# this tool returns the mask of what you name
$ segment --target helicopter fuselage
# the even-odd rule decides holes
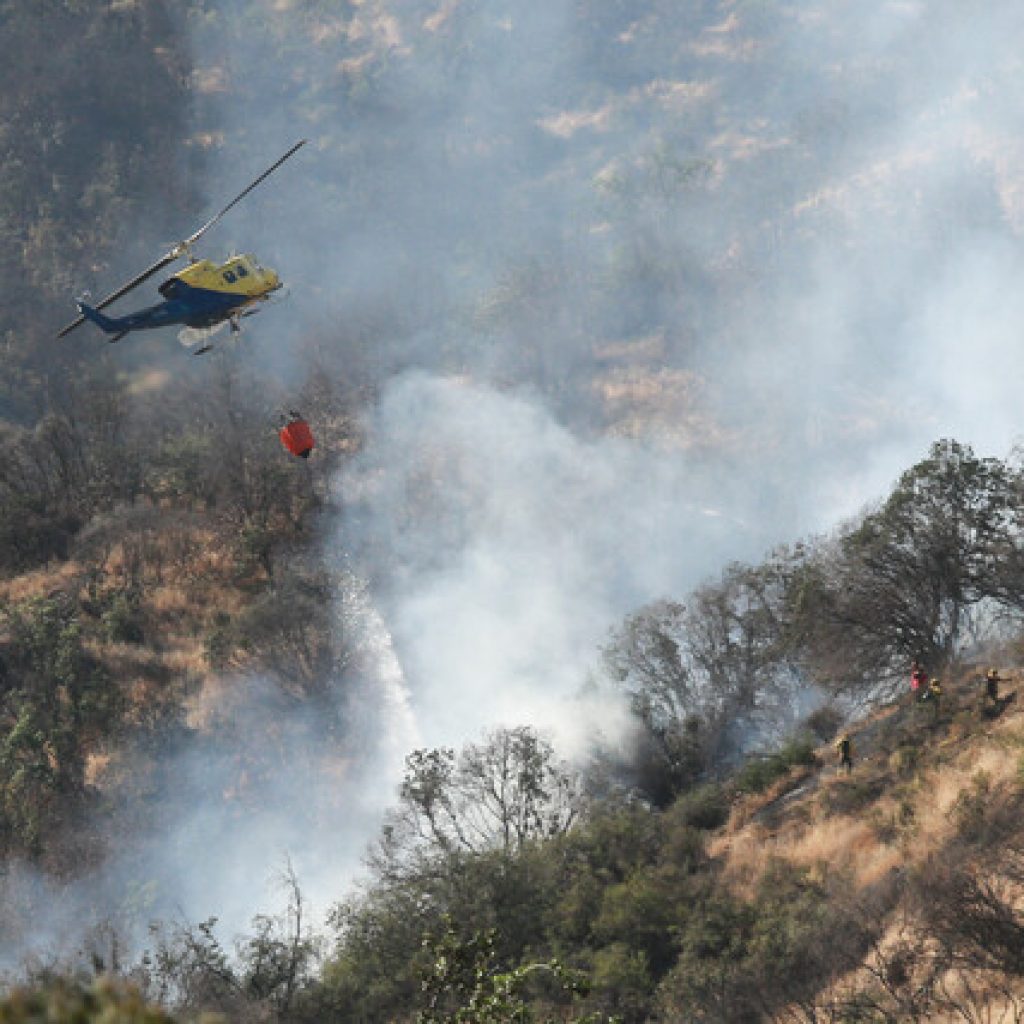
[[[261,266],[252,255],[240,255],[219,264],[207,259],[197,260],[162,283],[158,289],[165,301],[120,317],[107,316],[80,300],[77,304],[82,315],[118,340],[130,331],[181,325],[193,328],[207,328],[237,316],[282,286],[276,271]]]

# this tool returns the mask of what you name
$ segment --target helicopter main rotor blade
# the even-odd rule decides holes
[[[177,247],[178,250],[185,250],[201,237],[206,231],[220,220],[223,216],[304,145],[309,141],[302,139],[250,184],[220,211]]]
[[[155,263],[96,304],[95,309],[101,310],[129,292],[178,258],[177,254],[168,253]],[[56,336],[62,338],[84,322],[85,316],[80,316],[60,330]]]

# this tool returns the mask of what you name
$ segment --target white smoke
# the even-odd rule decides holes
[[[193,919],[219,914],[228,929],[243,928],[285,852],[321,906],[345,893],[413,746],[476,741],[483,726],[532,723],[551,732],[568,753],[621,726],[621,707],[606,695],[579,697],[602,639],[623,614],[656,597],[679,597],[730,559],[756,559],[773,544],[829,527],[877,496],[939,436],[954,436],[986,454],[1004,455],[1020,433],[1014,391],[1021,372],[1022,77],[1018,53],[1024,10],[1014,3],[880,2],[661,4],[459,4],[241,5],[224,0],[195,22],[197,77],[197,135],[224,139],[209,157],[211,210],[304,133],[313,141],[206,241],[257,253],[293,284],[293,302],[253,321],[246,355],[280,380],[300,382],[307,338],[316,336],[342,381],[357,363],[380,397],[368,414],[366,447],[333,484],[341,510],[324,557],[366,580],[363,592],[339,591],[340,616],[363,625],[363,672],[334,702],[338,731],[323,731],[323,711],[287,702],[266,680],[238,680],[223,693],[201,743],[164,765],[180,792],[157,787],[161,819],[153,839],[90,886],[97,905],[120,886]]]
[[[338,494],[345,511],[335,543],[367,564],[386,569],[375,584],[409,688],[418,726],[426,743],[458,745],[494,725],[532,724],[560,738],[564,750],[581,755],[597,730],[619,733],[621,708],[615,700],[582,709],[575,701],[610,627],[638,605],[692,586],[726,560],[761,551],[767,537],[730,517],[730,489],[717,487],[697,462],[629,440],[582,440],[557,422],[538,400],[464,380],[443,379],[416,373],[393,379],[376,409],[364,452],[341,475]]]

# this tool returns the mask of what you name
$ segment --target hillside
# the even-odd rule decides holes
[[[378,0],[0,0],[0,355],[0,962],[5,990],[38,982],[40,1000],[124,1012],[274,1022],[734,1024],[1024,1020],[1021,801],[1024,478],[1019,409],[1024,147],[1020,139],[1024,7],[934,0]],[[287,283],[277,302],[196,359],[171,329],[133,332],[113,346],[90,324],[58,341],[82,293],[104,295],[186,237],[299,138],[309,142],[203,237],[196,257],[251,253]],[[897,700],[913,658],[947,679],[942,714]],[[998,710],[977,706],[979,652],[1012,666]],[[306,462],[278,444],[279,418],[299,408],[317,438]],[[831,742],[853,722],[856,769],[838,776]],[[158,301],[156,276],[110,307],[123,314]],[[20,995],[0,1016],[39,1010]]]
[[[782,862],[833,888],[836,915],[853,918],[850,933],[817,955],[830,959],[829,982],[816,993],[818,1019],[840,1018],[855,1005],[872,1020],[1012,1020],[1020,1013],[1024,992],[1018,972],[1021,832],[1020,814],[1024,740],[1019,671],[1004,673],[998,703],[984,697],[983,667],[968,666],[944,683],[940,713],[907,692],[850,729],[856,753],[854,770],[848,776],[838,768],[836,751],[830,743],[815,750],[816,764],[793,769],[762,793],[736,797],[727,824],[712,837],[708,852],[721,864],[723,883],[747,899]]]
[[[1017,1019],[1024,1006],[1020,888],[1024,841],[1020,813],[1024,791],[1024,720],[1019,702],[1020,670],[1003,671],[998,701],[985,698],[982,666],[964,665],[944,683],[939,711],[904,691],[851,726],[856,762],[850,775],[839,771],[832,740],[816,748],[804,740],[750,760],[715,786],[698,787],[652,818],[635,809],[604,810],[530,864],[532,872],[554,871],[558,892],[544,934],[570,965],[588,964],[589,984],[574,1010],[612,1019],[672,1021],[988,1021]],[[551,989],[531,992],[536,1019],[554,1019]],[[582,949],[595,941],[606,945],[590,959]],[[820,728],[836,720],[819,714],[810,720]],[[536,879],[519,891],[535,900]]]
[[[935,855],[941,862],[958,830],[952,810],[976,786],[979,804],[983,804],[991,786],[993,800],[1017,779],[1022,710],[1017,706],[1017,677],[1003,673],[1002,694],[996,706],[984,698],[983,670],[969,666],[958,679],[944,681],[939,714],[909,691],[896,702],[871,712],[849,730],[855,750],[855,771],[848,776],[839,768],[837,751],[831,743],[815,750],[815,764],[789,773],[762,794],[736,798],[727,832],[711,847],[727,866],[727,874],[741,882],[745,865],[776,855],[807,868],[819,862],[853,873],[859,887],[871,886],[891,871],[921,868]]]
[[[995,705],[984,698],[980,667],[966,666],[945,684],[940,712],[904,693],[854,724],[855,764],[851,774],[840,773],[831,741],[749,761],[719,785],[696,790],[659,814],[609,805],[560,840],[550,840],[520,863],[535,877],[513,883],[521,899],[536,900],[535,885],[556,884],[558,915],[545,926],[574,944],[562,947],[572,999],[519,977],[498,1001],[476,1011],[474,1019],[499,1022],[513,1013],[556,1013],[555,1019],[698,1021],[984,1021],[1014,1019],[1024,1005],[1019,892],[1024,844],[1021,819],[1024,712],[1019,702],[1020,670],[1002,671],[1001,694]],[[293,915],[303,905],[296,889],[286,919],[268,923],[263,954],[250,938],[237,945],[243,962],[231,968],[222,947],[204,926],[165,937],[157,960],[127,973],[151,995],[172,986],[185,1008],[216,1007],[233,1021],[270,1013],[270,1020],[382,1019],[364,990],[358,1003],[348,1003],[346,975],[367,952],[344,940],[316,980],[305,975],[316,940]],[[483,999],[492,984],[518,975],[497,973],[506,939],[500,918],[497,945],[459,939],[461,927],[429,941],[426,952],[455,959],[443,970],[428,959],[414,966],[439,1004],[421,1019],[454,1021],[459,1000]],[[581,965],[580,926],[600,906],[594,926],[614,943],[592,965],[589,983],[571,979]],[[286,994],[252,957],[269,956],[298,970],[295,988]],[[86,1002],[123,999],[141,1013],[141,1001],[102,984],[73,996]],[[652,1003],[643,994],[667,941],[675,950]],[[387,969],[387,927],[374,938],[376,970]],[[32,998],[71,1001],[72,988],[43,988]],[[14,1021],[30,997],[22,993],[1,1004]],[[491,868],[470,858],[461,864],[479,884]],[[474,982],[461,977],[463,955],[478,966]],[[392,1019],[412,1019],[411,1008]]]

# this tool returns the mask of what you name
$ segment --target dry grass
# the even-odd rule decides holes
[[[609,434],[622,437],[644,437],[672,447],[685,448],[726,447],[736,440],[714,417],[705,398],[703,380],[689,371],[651,368],[636,364],[613,366],[591,383],[592,390],[603,406]]]
[[[967,713],[975,706],[977,687],[971,681],[948,687],[950,716],[935,732],[928,716],[906,717],[906,732],[917,745],[920,762],[909,777],[901,775],[893,755],[900,731],[886,724],[899,710],[891,706],[868,717],[860,728],[885,727],[889,730],[873,734],[881,739],[857,756],[855,772],[849,778],[834,774],[834,752],[828,744],[816,751],[824,768],[803,770],[796,776],[780,779],[764,793],[735,799],[727,825],[711,841],[710,852],[722,865],[724,880],[738,892],[752,892],[770,855],[809,869],[821,865],[848,873],[860,887],[874,885],[894,869],[920,862],[955,838],[954,810],[964,793],[971,793],[983,778],[989,786],[1016,785],[1024,741],[1024,718],[1013,703],[1002,717],[987,724]],[[885,840],[879,823],[902,820],[906,822],[906,834]],[[787,800],[778,799],[801,784],[808,790]],[[952,713],[957,702],[966,709],[953,720]]]
[[[882,843],[868,817],[834,816],[808,822],[805,817],[795,816],[772,831],[757,824],[747,824],[739,832],[724,833],[713,838],[708,851],[723,865],[723,880],[735,895],[748,897],[753,894],[770,858],[775,858],[803,868],[837,872],[847,875],[861,888],[874,885],[904,863],[904,855],[900,850]]]
[[[177,623],[186,628],[204,622],[215,612],[224,612],[232,616],[236,615],[248,604],[249,596],[235,588],[224,585],[194,583],[190,584],[170,584],[154,588],[147,594],[144,609],[148,617],[162,627],[172,627]]]
[[[952,813],[962,795],[971,791],[976,779],[985,778],[992,785],[1014,782],[1017,772],[1017,755],[1004,744],[993,742],[982,735],[976,742],[962,746],[954,760],[931,769],[922,775],[914,808],[915,832],[915,847],[921,851],[921,856],[939,849],[953,838],[956,830]]]
[[[150,369],[152,370],[142,371],[135,374],[130,381],[128,389],[129,393],[136,396],[152,396],[163,390],[171,380],[171,374],[165,370]]]
[[[773,853],[774,838],[767,830],[755,825],[751,825],[736,833],[724,833],[712,838],[708,847],[708,853],[722,864],[721,881],[735,896],[752,899],[758,883],[764,872],[766,858]]]
[[[98,785],[106,771],[108,770],[112,757],[108,752],[95,752],[87,757],[85,767],[85,781],[87,786],[94,786]]]
[[[39,569],[6,579],[0,579],[0,602],[18,603],[51,594],[57,591],[64,592],[74,587],[76,579],[82,570],[82,566],[72,559],[57,566]]]
[[[876,884],[904,862],[902,852],[880,842],[875,830],[866,818],[839,817],[829,819],[810,828],[785,848],[778,850],[779,854],[794,864],[808,868],[822,866],[848,875],[862,888]]]
[[[202,594],[196,595],[195,589],[178,584],[172,584],[160,588],[150,596],[147,602],[147,609],[151,615],[162,621],[171,620],[179,620],[185,617],[195,615],[197,595],[202,599]]]
[[[819,875],[837,873],[847,877],[862,892],[872,890],[906,868],[923,867],[928,859],[963,842],[962,819],[975,808],[983,815],[998,813],[998,802],[1019,791],[1024,739],[1024,709],[1011,700],[996,719],[984,717],[976,671],[947,685],[943,716],[936,724],[927,710],[903,704],[882,710],[866,719],[854,733],[855,768],[850,778],[834,774],[834,751],[827,745],[817,752],[825,768],[806,774],[805,789],[788,800],[777,800],[794,782],[784,779],[763,795],[736,799],[727,825],[710,841],[709,852],[720,864],[722,882],[739,898],[753,899],[770,860],[781,860]],[[977,1020],[1014,1020],[1012,999],[1022,995],[1015,981],[1001,990],[975,974],[968,976],[951,973],[942,980],[948,994],[971,1001]],[[905,911],[897,905],[871,958],[906,939]],[[852,994],[871,977],[867,970],[858,970],[835,981],[823,998]],[[1012,678],[1000,688],[1005,695],[1020,684]],[[917,759],[903,760],[896,752],[910,751]]]
[[[204,641],[215,614],[239,615],[252,600],[252,592],[239,584],[225,528],[212,519],[188,510],[161,514],[141,505],[96,521],[90,534],[84,535],[81,558],[0,581],[0,602],[17,603],[59,592],[83,599],[83,607],[93,610],[82,615],[86,648],[127,698],[129,720],[152,720],[181,707],[188,720],[199,727],[211,717],[214,706],[226,697],[225,684],[215,679],[205,658]],[[145,641],[140,644],[109,642],[98,617],[108,598],[134,582],[141,583],[142,602],[139,611]],[[89,757],[87,770],[90,784],[97,784],[112,771],[110,753],[96,751]],[[85,590],[87,576],[92,579],[92,590]]]
[[[607,341],[595,344],[593,351],[594,357],[603,362],[624,362],[628,364],[654,364],[665,359],[666,351],[666,338],[664,330],[649,335],[621,340]]]
[[[179,675],[187,674],[197,676],[203,675],[207,669],[202,643],[196,639],[188,640],[183,638],[179,638],[175,647],[161,654],[161,661],[167,670]]]
[[[759,793],[746,794],[734,800],[730,809],[728,829],[737,830],[767,811],[789,794],[792,794],[809,780],[815,777],[820,769],[812,766],[799,765],[792,768]]]

